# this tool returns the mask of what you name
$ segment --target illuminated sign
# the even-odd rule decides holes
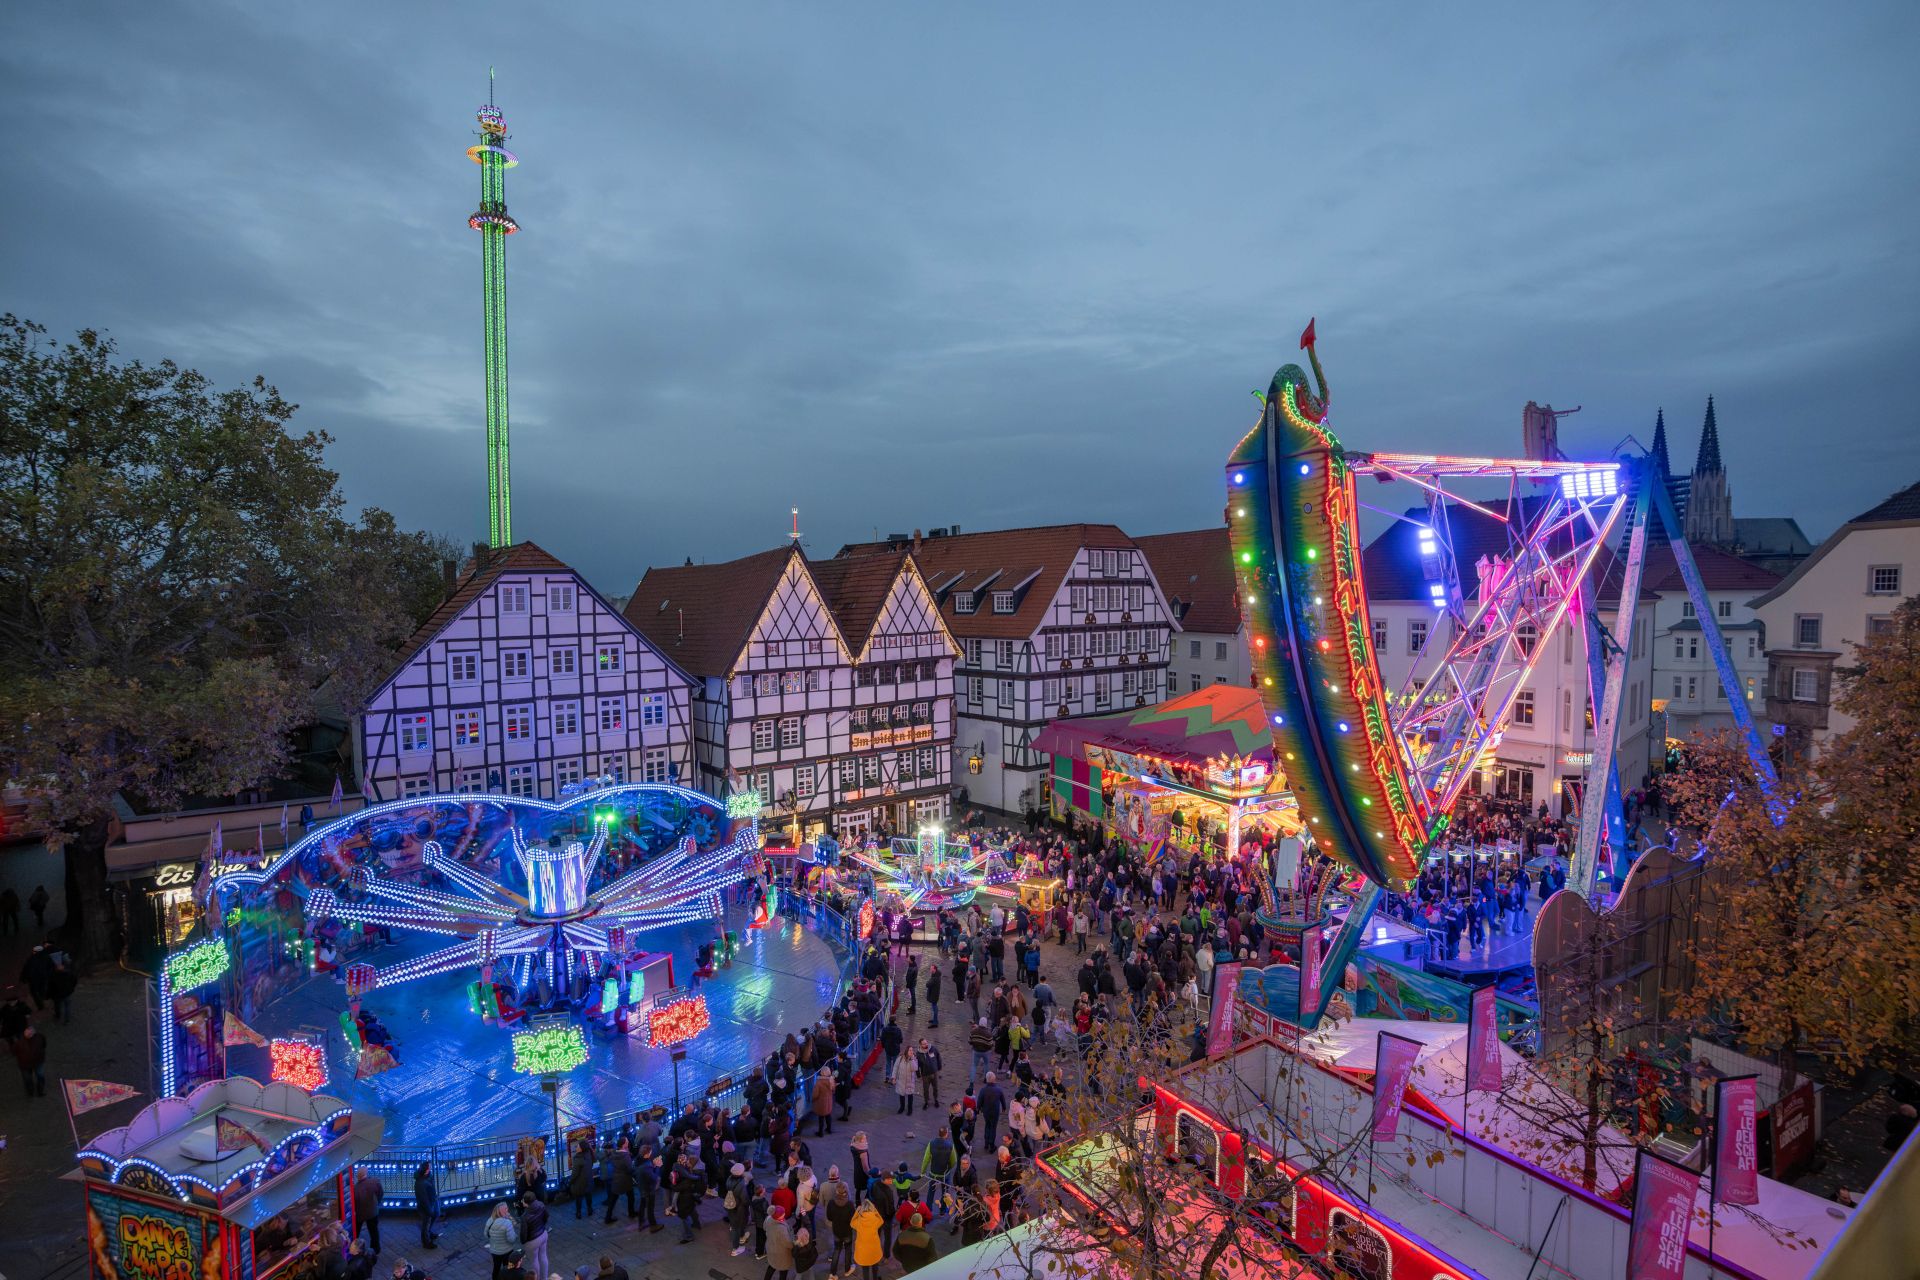
[[[710,1026],[710,1017],[705,997],[698,995],[673,1000],[655,1007],[650,1011],[648,1020],[649,1042],[652,1047],[668,1047],[685,1043],[693,1039]]]
[[[164,972],[173,992],[182,993],[196,989],[222,977],[230,969],[230,959],[225,943],[219,940],[208,940],[169,955],[164,962]]]
[[[271,1080],[292,1084],[310,1093],[324,1086],[328,1078],[323,1046],[308,1041],[276,1038],[270,1042]]]
[[[735,819],[756,817],[761,811],[763,806],[760,794],[756,791],[730,793],[726,801],[726,809],[729,819]]]
[[[1569,751],[1562,754],[1562,764],[1568,766],[1585,768],[1592,764],[1594,756],[1593,751]]]
[[[850,750],[861,751],[931,741],[933,737],[933,727],[929,725],[917,725],[855,733],[851,735]]]
[[[122,1276],[130,1280],[197,1280],[192,1235],[188,1225],[177,1220],[156,1215],[123,1213],[119,1218],[117,1239]]]
[[[564,1073],[582,1065],[588,1060],[588,1047],[584,1031],[578,1024],[569,1022],[516,1033],[513,1037],[514,1070],[524,1074],[535,1075]]]

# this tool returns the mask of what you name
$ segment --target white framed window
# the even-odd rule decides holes
[[[1139,647],[1139,632],[1135,629],[1129,629],[1123,633],[1123,650],[1130,653],[1137,651]]]
[[[1144,600],[1144,586],[1132,585],[1126,589],[1128,611],[1138,612],[1143,608]]]
[[[667,747],[648,747],[643,754],[643,770],[642,781],[648,783],[665,783],[669,781],[671,773]]]
[[[1723,599],[1717,602],[1716,610],[1719,618],[1724,619],[1730,619],[1732,615],[1732,610],[1733,603],[1731,600]]]
[[[869,755],[861,759],[862,783],[869,785],[879,782],[881,777],[881,759],[876,755]]]
[[[1560,728],[1563,733],[1570,732],[1572,725],[1572,697],[1571,690],[1562,689],[1562,704],[1560,716]]]
[[[430,750],[432,745],[432,726],[430,713],[403,714],[398,717],[399,750],[404,753],[412,753]]]
[[[1799,702],[1818,702],[1818,672],[1810,669],[1793,669],[1791,680],[1792,700]]]
[[[501,613],[522,614],[528,613],[529,589],[526,584],[508,584],[500,586],[498,595]]]
[[[1525,726],[1533,726],[1535,707],[1533,690],[1523,690],[1516,696],[1513,713],[1513,724]]]
[[[626,706],[624,698],[600,698],[597,703],[599,727],[602,732],[618,731],[624,728]]]
[[[984,677],[969,677],[968,686],[970,703],[977,705],[984,703]]]
[[[1121,672],[1121,690],[1123,694],[1134,694],[1136,686],[1136,673],[1129,669]],[[1218,682],[1224,682],[1224,677],[1220,677]]]
[[[915,723],[931,723],[931,703],[923,701],[914,703],[912,709],[912,718]]]
[[[805,688],[805,677],[803,672],[794,671],[781,673],[781,693],[786,694],[803,692]]]
[[[579,706],[578,701],[560,701],[552,704],[552,732],[555,737],[577,737],[580,731]]]
[[[575,646],[565,646],[549,649],[549,675],[557,677],[570,677],[578,675],[578,652]]]
[[[1200,640],[1189,640],[1189,658],[1192,660],[1198,660],[1201,656],[1201,650],[1202,648]]]
[[[1679,659],[1684,657],[1684,642],[1682,637],[1675,636],[1673,643],[1674,652],[1673,654],[1674,658]]]
[[[1073,613],[1078,614],[1084,612],[1086,605],[1086,590],[1084,586],[1074,585],[1069,590],[1070,609]]]
[[[1007,680],[1000,680],[998,684],[998,705],[1000,709],[1007,710],[1012,707],[1014,699],[1014,682]]]
[[[1538,643],[1538,630],[1534,623],[1521,623],[1515,630],[1515,637],[1517,645],[1524,656],[1530,657]]]
[[[1057,706],[1060,699],[1060,681],[1056,678],[1048,678],[1043,683],[1043,701],[1050,707]]]
[[[1672,697],[1677,700],[1682,697],[1683,681],[1682,677],[1676,675],[1672,677]]]
[[[508,741],[524,741],[533,738],[533,708],[531,704],[513,704],[503,708],[504,737]]]
[[[995,614],[1012,614],[1015,610],[1015,593],[1011,591],[994,591],[992,595],[992,609]]]
[[[1386,620],[1371,620],[1371,641],[1373,650],[1377,654],[1383,653],[1388,641],[1388,625]]]
[[[1408,624],[1408,653],[1417,655],[1425,645],[1427,638],[1428,625],[1425,619],[1411,619]]]
[[[549,582],[547,590],[547,608],[550,613],[571,613],[575,611],[576,597],[576,587],[571,583]]]
[[[458,772],[456,783],[458,793],[465,794],[483,794],[486,788],[484,771],[477,769],[468,769]]]
[[[761,799],[763,810],[773,798],[772,783],[772,775],[770,771],[762,771],[755,776],[755,790]]]
[[[522,649],[504,650],[501,656],[502,680],[524,681],[530,678],[531,655],[529,650]]]
[[[975,612],[975,593],[971,591],[956,592],[955,599],[955,608],[958,613],[971,614]]]
[[[1696,617],[1696,612],[1695,607],[1691,600],[1687,600],[1682,603],[1683,618],[1692,618]]]
[[[1043,645],[1044,656],[1050,660],[1056,660],[1060,654],[1060,637],[1058,633],[1049,632],[1044,636]]]
[[[968,639],[966,643],[967,656],[968,664],[976,668],[982,666],[982,642],[977,639]]]
[[[771,673],[761,673],[753,677],[753,692],[755,696],[770,696],[779,693],[779,678],[777,674]]]
[[[918,751],[918,773],[920,777],[930,779],[937,777],[937,751],[933,748],[923,748]]]
[[[1080,696],[1080,684],[1079,677],[1065,677],[1061,682],[1061,700],[1068,702],[1077,702]]]
[[[1821,615],[1800,614],[1795,616],[1795,646],[1803,648],[1819,648],[1821,643],[1822,623]]]
[[[596,668],[602,672],[617,672],[623,669],[624,648],[621,644],[596,645]]]
[[[1758,657],[1758,636],[1749,635],[1747,638],[1747,657],[1751,659]]]
[[[800,747],[802,740],[802,722],[799,716],[782,717],[778,723],[780,743],[783,748],[791,748]]]
[[[556,760],[554,767],[556,789],[563,788],[580,783],[583,777],[583,764],[579,759]]]
[[[775,722],[769,718],[753,721],[752,731],[753,748],[757,751],[773,750],[776,740],[776,729]]]
[[[484,739],[482,713],[479,709],[462,709],[453,712],[453,746],[458,747],[467,747],[481,745]]]
[[[805,686],[808,691],[818,691],[822,686],[822,674],[819,669],[815,668],[806,672]]]
[[[479,678],[479,655],[475,653],[454,653],[449,655],[449,679],[452,684],[470,684],[477,683]]]
[[[1690,702],[1696,700],[1698,691],[1698,677],[1689,675],[1686,679],[1686,691],[1685,698]]]
[[[642,694],[640,698],[640,721],[642,728],[665,725],[667,716],[667,695],[662,692]]]
[[[1866,622],[1866,637],[1872,638],[1889,634],[1894,630],[1892,615],[1881,615],[1868,615]]]
[[[1015,646],[1013,641],[1009,639],[1004,639],[997,642],[997,664],[1004,669],[1011,669],[1014,665]]]
[[[1876,595],[1899,595],[1901,587],[1901,565],[1878,565],[1870,567],[1869,593]]]
[[[1078,631],[1068,632],[1067,643],[1067,655],[1069,659],[1082,656],[1084,650],[1085,638],[1084,633]]]
[[[814,794],[815,772],[813,764],[803,764],[795,767],[793,778],[793,794],[797,800],[809,800]]]
[[[401,780],[401,798],[406,799],[420,798],[430,794],[432,789],[430,777],[409,777]]]
[[[1094,675],[1094,695],[1096,706],[1106,706],[1110,702],[1111,692],[1110,676],[1105,671]]]
[[[507,794],[518,797],[533,797],[535,793],[536,775],[536,766],[529,764],[509,765],[506,770],[506,780]]]
[[[1215,657],[1217,661],[1226,661],[1228,657],[1228,643],[1221,641],[1215,641]]]
[[[1203,686],[1202,677],[1197,673],[1190,676],[1190,692],[1198,692]]]

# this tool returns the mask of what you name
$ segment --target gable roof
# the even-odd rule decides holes
[[[1813,545],[1793,517],[1736,517],[1734,521],[1736,540],[1747,556],[1774,555],[1805,555],[1812,551]]]
[[[1920,482],[1898,492],[1847,522],[1826,539],[1771,590],[1749,601],[1749,607],[1757,608],[1776,599],[1797,583],[1852,531],[1868,526],[1890,524],[1909,524],[1920,520]]]
[[[1764,590],[1779,582],[1781,575],[1753,562],[1708,546],[1688,545],[1705,588],[1710,591]],[[1685,586],[1671,544],[1648,548],[1643,569],[1642,591],[1685,591]]]
[[[790,544],[724,563],[650,568],[637,585],[625,609],[626,620],[662,652],[685,669],[699,676],[723,676],[731,672],[791,558],[800,553]]]
[[[1221,527],[1138,537],[1134,541],[1144,553],[1183,630],[1211,634],[1235,634],[1241,625],[1228,529]]]
[[[444,600],[395,651],[393,658],[369,689],[376,691],[390,683],[431,643],[502,577],[514,573],[566,573],[575,579],[577,585],[593,595],[612,616],[620,616],[588,582],[571,567],[530,541],[487,552],[485,563],[474,562]],[[681,679],[690,681],[683,669],[668,656],[668,665]]]
[[[849,650],[856,660],[864,653],[896,583],[904,576],[925,583],[924,575],[912,554],[904,550],[890,550],[870,554],[838,556],[828,560],[808,560],[808,567],[823,598],[840,627]],[[957,654],[959,646],[948,630],[946,640]],[[936,608],[934,619],[946,630]]]
[[[1083,547],[1133,549],[1136,541],[1111,524],[1067,524],[945,536],[925,540],[912,552],[928,584],[941,583],[935,598],[943,619],[955,636],[990,638],[1023,638],[1033,635],[1046,620],[1047,608]],[[1011,614],[994,614],[987,599],[980,599],[974,613],[959,613],[953,608],[955,591],[1016,590],[1015,609]],[[884,542],[844,545],[836,558],[873,554],[897,546]]]

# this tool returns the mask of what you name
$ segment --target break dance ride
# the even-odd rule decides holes
[[[1226,519],[1254,678],[1273,737],[1275,763],[1297,803],[1304,839],[1362,879],[1324,963],[1318,1005],[1299,1010],[1301,1025],[1316,1025],[1383,891],[1416,877],[1485,750],[1499,742],[1527,676],[1563,626],[1582,630],[1599,744],[1589,770],[1570,890],[1591,897],[1602,865],[1617,879],[1629,858],[1615,754],[1627,653],[1618,638],[1628,636],[1638,597],[1650,513],[1662,518],[1737,725],[1764,783],[1774,778],[1662,480],[1649,456],[1582,462],[1561,457],[1500,459],[1347,450],[1331,429],[1327,387],[1311,322],[1300,339],[1313,373],[1287,363],[1272,378],[1259,421],[1228,458]],[[1417,539],[1432,605],[1452,626],[1432,626],[1412,675],[1396,695],[1385,688],[1373,647],[1357,522],[1360,476],[1407,483],[1422,491],[1427,511]],[[1506,553],[1463,567],[1455,558],[1447,511],[1463,505],[1493,519],[1508,530]],[[1594,582],[1603,570],[1620,581],[1619,611],[1605,624],[1594,602]],[[1483,505],[1449,489],[1504,481],[1508,498]],[[1297,929],[1320,923],[1317,905],[1306,920],[1274,922]],[[1608,550],[1624,523],[1629,534],[1620,554]],[[1478,573],[1476,590],[1462,590],[1461,572]],[[1275,912],[1272,885],[1262,884],[1267,914]]]

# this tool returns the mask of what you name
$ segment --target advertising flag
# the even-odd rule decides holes
[[[269,1150],[264,1139],[247,1126],[223,1114],[217,1114],[216,1119],[216,1144],[219,1151],[226,1152],[237,1151],[247,1146],[257,1147],[263,1154]]]
[[[1372,1110],[1371,1137],[1376,1142],[1391,1141],[1396,1137],[1398,1117],[1402,1108],[1404,1094],[1421,1047],[1420,1042],[1382,1031],[1378,1035],[1377,1059]]]
[[[246,1045],[265,1048],[268,1044],[268,1040],[245,1023],[229,1010],[224,1013],[223,1026],[223,1044],[227,1047]]]
[[[1644,1150],[1638,1152],[1635,1180],[1635,1198],[1630,1232],[1627,1280],[1683,1280],[1691,1218],[1697,1194],[1699,1174]]]
[[[1490,984],[1473,991],[1470,1001],[1470,1014],[1467,1056],[1467,1089],[1486,1092],[1497,1091],[1502,1087],[1502,1064],[1497,1026],[1496,989]]]
[[[1321,935],[1318,928],[1309,928],[1301,934],[1301,963],[1299,967],[1300,984],[1296,1022],[1302,1026],[1318,1012],[1322,977]]]
[[[141,1095],[141,1091],[131,1086],[112,1082],[88,1079],[66,1079],[62,1083],[72,1115],[78,1115]]]
[[[1758,1110],[1757,1083],[1753,1075],[1719,1081],[1716,1087],[1715,1130],[1715,1157],[1712,1188],[1714,1200],[1732,1205],[1752,1205],[1759,1201]]]
[[[1233,1011],[1240,972],[1243,966],[1241,962],[1231,962],[1214,966],[1214,981],[1207,1039],[1207,1056],[1212,1057],[1225,1053],[1232,1047],[1233,1027]]]
[[[337,772],[330,797],[330,802],[337,812],[343,804],[344,797],[343,786],[340,776]]]

